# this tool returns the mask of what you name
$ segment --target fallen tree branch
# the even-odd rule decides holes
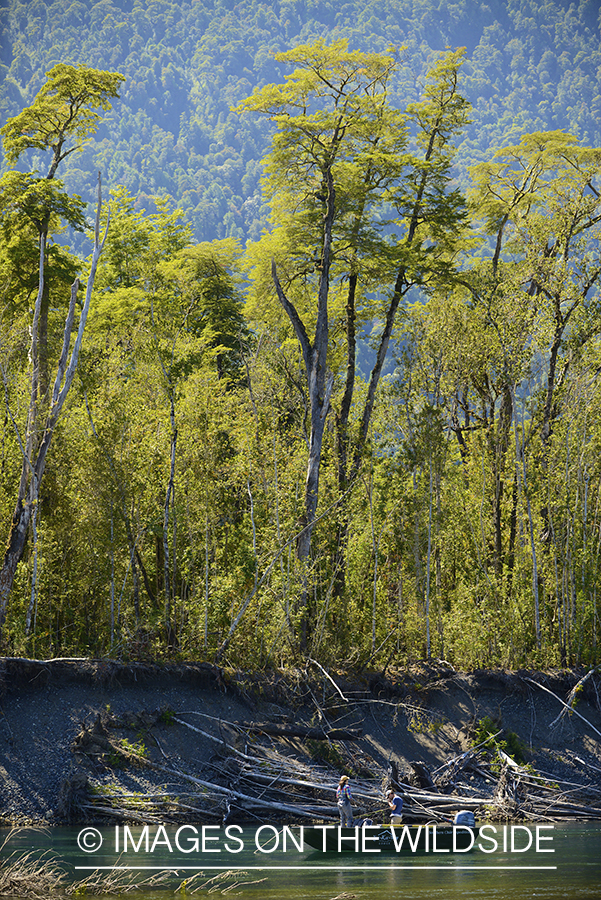
[[[257,798],[236,790],[218,785],[177,770],[153,762],[145,757],[130,753],[112,742],[101,734],[87,733],[87,745],[95,744],[102,749],[110,751],[129,761],[169,776],[177,778],[229,799],[240,800],[252,807],[280,811],[301,818],[307,818],[311,819],[315,817],[338,820],[337,809],[325,810],[317,807],[297,806],[297,807]],[[100,811],[101,807],[93,807]],[[113,809],[111,815],[116,813]]]
[[[175,716],[173,716],[171,720],[177,723],[213,742],[218,744],[223,748],[229,751],[243,759],[249,762],[254,762],[259,763],[262,761],[257,757],[252,757],[240,751],[232,745],[228,743],[222,738],[218,738],[182,720]]]
[[[248,731],[256,733],[262,733],[273,736],[279,736],[300,737],[309,739],[326,740],[356,740],[362,736],[362,729],[339,729],[333,728],[327,731],[320,728],[310,728],[298,725],[285,725],[265,723],[241,723],[239,727],[243,728]]]
[[[564,707],[571,713],[575,714],[577,716],[583,721],[601,738],[601,732],[596,729],[590,722],[575,709],[565,702],[556,694],[545,686],[530,678],[524,676],[524,679],[552,696]]]
[[[123,820],[134,821],[144,824],[161,824],[161,820],[152,816],[142,814],[138,812],[118,808],[97,805],[91,803],[81,804],[81,809],[86,809],[109,816]]]
[[[307,662],[313,664],[319,668],[325,676],[331,683],[335,689],[342,699],[344,701],[347,703],[350,701],[345,696],[341,690],[333,679],[320,663],[315,660],[311,658],[307,658]]]
[[[550,728],[554,727],[567,712],[575,712],[573,705],[576,699],[578,692],[586,682],[599,668],[598,666],[590,669],[588,673],[580,679],[572,689],[568,695],[568,701],[553,722],[551,722],[549,726]]]

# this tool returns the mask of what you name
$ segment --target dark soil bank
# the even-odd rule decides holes
[[[535,818],[544,807],[548,815],[601,815],[601,677],[595,672],[580,685],[572,711],[565,708],[572,690],[585,675],[585,671],[544,673],[489,671],[458,673],[445,666],[423,665],[389,674],[358,677],[317,668],[256,675],[228,672],[207,664],[126,664],[94,660],[31,661],[7,658],[0,661],[0,815],[2,823],[20,823],[204,821],[208,822],[337,817],[333,792],[341,770],[351,774],[357,812],[377,816],[382,809],[382,786],[396,782],[406,794],[406,813],[436,815],[467,806],[480,815],[504,814]],[[466,753],[493,732],[496,745],[484,744],[473,753]]]

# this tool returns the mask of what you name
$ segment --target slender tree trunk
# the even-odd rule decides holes
[[[111,570],[110,589],[110,647],[112,651],[114,643],[115,629],[115,564],[114,541],[114,524],[113,503],[111,499],[110,528],[110,566]]]
[[[209,607],[209,585],[210,581],[209,558],[209,526],[208,511],[205,516],[205,604],[204,627],[204,648],[206,653],[208,646]]]
[[[175,488],[175,469],[178,432],[175,422],[174,397],[170,396],[170,405],[171,438],[169,479],[165,496],[163,527],[163,560],[164,582],[164,617],[166,636],[169,646],[174,640],[174,630],[172,618],[173,597],[175,586],[172,582],[170,567],[169,532],[170,518],[170,511],[173,493]]]
[[[431,639],[430,606],[431,561],[432,537],[433,487],[432,458],[430,456],[429,467],[429,492],[428,515],[427,565],[426,572],[425,606],[426,622],[426,655],[429,660],[431,657]]]
[[[30,601],[26,617],[25,630],[26,635],[30,635],[32,624],[32,617],[34,622],[34,634],[35,632],[35,627],[37,608],[38,561],[38,552],[39,548],[38,539],[37,521],[39,510],[39,504],[36,504],[34,508],[31,523],[33,542],[33,567],[31,581]]]
[[[534,526],[529,493],[525,456],[524,425],[522,418],[522,438],[521,443],[518,436],[517,422],[514,415],[514,426],[516,453],[516,470],[518,478],[518,483],[521,482],[527,510],[528,526],[532,559],[532,584],[534,604],[535,634],[537,648],[541,649],[541,638],[539,596],[538,567],[537,555],[534,532]],[[511,393],[514,399],[513,387]]]
[[[348,426],[354,391],[356,368],[356,316],[355,299],[358,276],[354,271],[350,276],[347,295],[346,314],[347,360],[345,387],[337,423],[338,486],[341,498],[349,488],[348,467],[348,457],[349,439]],[[344,597],[346,585],[346,565],[349,522],[347,507],[343,502],[340,523],[338,527],[337,549],[334,561],[335,573],[333,587],[333,597],[339,599]]]
[[[541,438],[543,445],[547,448],[556,414],[555,394],[557,386],[562,383],[566,375],[569,363],[567,361],[563,372],[558,376],[557,367],[565,330],[573,312],[579,302],[580,297],[566,310],[562,310],[562,300],[560,296],[553,296],[555,325],[553,337],[550,349],[545,398],[541,428]]]
[[[335,213],[335,188],[330,167],[323,174],[327,189],[326,210],[324,216],[323,239],[318,294],[317,317],[314,341],[310,343],[305,327],[294,306],[288,299],[280,284],[274,262],[271,269],[278,297],[293,326],[302,351],[307,377],[311,414],[310,438],[301,533],[297,542],[297,555],[301,568],[302,588],[300,604],[300,650],[305,653],[308,644],[310,605],[310,558],[313,532],[319,495],[319,481],[323,439],[333,383],[333,376],[327,372],[327,354],[329,338],[328,305],[332,236]]]
[[[124,487],[119,477],[111,455],[103,444],[97,432],[85,389],[84,392],[84,399],[93,434],[107,460],[110,471],[118,491],[121,504],[121,511],[131,553],[134,555],[132,564],[134,587],[134,604],[136,616],[136,621],[139,625],[140,619],[139,590],[140,586],[138,566],[141,572],[147,594],[154,608],[157,608],[157,597],[151,586],[149,577],[138,549],[138,538],[134,533],[132,522],[136,513],[132,506],[131,516],[128,514]]]
[[[507,586],[506,591],[508,599],[511,599],[512,593],[513,578],[515,563],[515,546],[517,531],[518,484],[517,476],[517,472],[514,472],[512,491],[512,503],[510,517],[510,529],[507,553],[506,558]]]
[[[420,528],[420,519],[418,489],[416,473],[415,468],[412,473],[412,479],[415,508],[414,513],[414,536],[413,545],[415,572],[415,590],[416,602],[419,607],[419,602],[422,580],[422,564],[421,551]]]
[[[436,544],[434,552],[435,562],[435,591],[438,626],[438,631],[440,639],[440,658],[445,659],[444,640],[444,627],[442,613],[443,609],[442,600],[442,570],[440,540],[440,533],[442,518],[441,475],[438,465],[435,478],[436,512]]]
[[[133,601],[136,625],[139,626],[141,621],[140,612],[140,588],[138,570],[136,556],[136,548],[134,547],[132,551],[132,571],[133,593]]]
[[[40,236],[39,286],[34,313],[30,351],[32,369],[27,432],[25,445],[21,440],[17,427],[13,420],[23,459],[18,495],[7,546],[0,574],[0,631],[5,622],[7,606],[18,564],[23,555],[33,508],[39,501],[39,492],[44,473],[47,455],[60,416],[77,368],[80,349],[87,320],[98,262],[106,240],[110,219],[108,215],[104,238],[100,241],[101,184],[99,175],[94,245],[84,304],[81,312],[76,338],[69,359],[69,350],[74,323],[76,301],[79,284],[78,278],[72,285],[70,303],[64,330],[62,347],[53,388],[50,408],[42,432],[39,420],[39,323],[44,287],[44,273],[46,242],[46,233]]]
[[[48,316],[50,304],[50,288],[47,280],[45,278],[40,312],[39,333],[39,349],[38,353],[39,357],[39,393],[42,400],[47,396],[49,385],[49,366],[48,343]]]

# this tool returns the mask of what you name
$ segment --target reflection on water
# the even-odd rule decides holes
[[[233,830],[227,836],[220,831],[183,829],[175,842],[176,827],[145,832],[139,827],[94,830],[55,828],[46,830],[20,829],[12,834],[6,851],[52,851],[74,878],[82,879],[95,867],[110,871],[115,865],[136,870],[136,877],[150,877],[166,867],[173,870],[166,885],[144,889],[144,900],[165,900],[185,881],[189,892],[238,894],[249,900],[328,900],[345,893],[359,900],[381,900],[405,897],[415,900],[572,900],[598,900],[601,896],[601,824],[556,825],[552,833],[553,841],[543,846],[554,853],[536,853],[534,849],[512,852],[510,840],[504,853],[502,840],[497,853],[487,854],[477,850],[464,854],[398,856],[394,854],[324,854],[314,851],[299,852],[292,838],[283,852],[281,839],[277,849],[272,849],[277,839],[275,830],[265,827],[255,847],[256,829]]]

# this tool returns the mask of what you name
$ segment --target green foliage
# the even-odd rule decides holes
[[[486,716],[477,722],[472,742],[473,747],[482,747],[496,753],[496,749],[501,749],[517,763],[521,765],[526,763],[525,755],[525,745],[514,732],[504,730],[490,716]]]
[[[497,722],[493,721],[488,715],[482,719],[478,720],[472,741],[472,746],[476,747],[481,746],[492,748],[496,747],[496,739],[502,730]]]
[[[47,74],[47,80],[36,96],[32,104],[7,122],[0,130],[3,138],[4,153],[9,163],[14,164],[25,150],[36,149],[44,151],[52,150],[53,156],[48,178],[53,177],[59,162],[76,149],[81,149],[85,140],[97,130],[100,118],[97,108],[108,110],[111,106],[111,100],[118,96],[118,87],[126,78],[118,73],[95,70],[85,66],[72,66],[61,63],[53,67]],[[73,147],[64,147],[68,141],[73,141]]]
[[[442,720],[433,719],[427,712],[414,710],[409,717],[408,724],[408,730],[415,734],[437,734],[444,726],[445,722]],[[419,685],[414,685],[414,689],[419,690]]]
[[[464,94],[474,107],[474,121],[461,140],[459,170],[464,181],[466,167],[489,158],[491,150],[512,143],[522,132],[565,129],[591,144],[601,144],[599,125],[601,102],[599,33],[593,3],[568,4],[560,0],[518,0],[514,2],[461,0],[450,5],[434,0],[334,4],[329,1],[306,5],[279,0],[267,8],[258,0],[246,0],[234,9],[212,0],[201,5],[191,0],[155,4],[151,10],[111,0],[102,2],[61,0],[42,7],[11,0],[3,18],[1,54],[4,76],[0,90],[0,111],[3,121],[18,114],[56,63],[116,70],[125,74],[120,112],[103,126],[101,143],[68,160],[68,191],[83,194],[98,168],[111,173],[111,182],[125,184],[144,206],[148,197],[167,192],[187,214],[198,242],[227,237],[257,240],[266,222],[259,189],[260,161],[270,137],[269,124],[247,116],[241,121],[230,110],[255,88],[281,80],[281,69],[273,54],[320,37],[330,42],[344,35],[351,47],[366,53],[380,53],[409,44],[394,96],[399,109],[419,95],[419,82],[433,59],[448,47],[466,47],[469,61],[464,77]]]
[[[38,233],[48,226],[56,226],[63,222],[80,231],[84,230],[85,221],[83,213],[84,205],[80,197],[71,197],[62,190],[61,181],[35,178],[32,175],[11,171],[5,174],[0,181],[0,212],[3,228],[8,230],[20,220],[25,219],[32,224]]]
[[[342,773],[352,775],[355,773],[348,771],[344,756],[335,742],[331,742],[323,740],[308,739],[306,743],[310,756],[316,761],[328,764]]]
[[[127,767],[131,762],[130,756],[145,760],[148,756],[148,751],[142,739],[134,741],[130,741],[126,739],[120,739],[118,742],[118,749],[125,751],[122,753],[117,750],[111,751],[107,754],[107,760],[109,765],[114,768],[118,768]]]
[[[164,361],[175,379],[189,374],[202,357],[215,365],[220,377],[237,378],[241,368],[241,349],[248,338],[248,330],[242,314],[242,297],[232,271],[240,254],[236,242],[230,239],[210,244],[192,245],[189,227],[185,224],[180,210],[170,211],[167,198],[155,198],[158,213],[135,210],[133,198],[124,188],[113,191],[114,207],[105,253],[100,265],[97,284],[98,300],[93,311],[91,326],[94,332],[104,333],[117,327],[122,333],[155,324],[158,330],[170,335],[164,348]],[[177,352],[173,339],[188,346],[188,351]]]
[[[83,227],[82,187],[98,163],[121,186],[112,191],[112,222],[96,285],[79,374],[49,456],[38,510],[37,591],[32,631],[24,634],[34,561],[31,538],[15,580],[14,599],[3,634],[3,650],[24,655],[106,654],[131,659],[166,656],[213,659],[242,612],[223,662],[249,668],[302,662],[297,637],[304,620],[311,624],[307,654],[323,662],[379,666],[438,656],[457,667],[594,664],[599,659],[598,532],[601,432],[599,283],[598,36],[587,10],[553,3],[421,4],[260,8],[252,1],[234,11],[186,4],[123,10],[108,0],[101,8],[85,2],[71,8],[79,40],[68,45],[65,4],[55,3],[33,21],[30,9],[15,4],[8,19],[11,44],[0,101],[10,153],[28,152],[32,173],[5,172],[0,185],[0,331],[7,406],[0,444],[0,517],[8,533],[22,465],[18,437],[26,434],[29,311],[37,289],[39,230],[51,230],[46,262],[49,361],[61,354],[62,303],[82,262],[62,245],[64,226]],[[311,413],[302,355],[273,293],[271,258],[308,335],[314,334],[323,240],[324,176],[331,172],[336,196],[327,308],[332,395],[323,435],[319,501],[311,556],[301,572],[295,544],[302,525]],[[59,55],[99,66],[98,96],[70,133],[64,115],[54,134],[43,123],[43,110],[82,73],[56,71],[56,91],[32,100],[30,117],[18,117]],[[382,372],[366,429],[369,377],[398,276],[403,299],[392,313],[394,357]],[[85,142],[121,76],[108,85],[100,77],[107,59],[127,75],[118,114],[107,116],[92,147]],[[65,183],[38,176],[48,152],[60,158]],[[267,204],[259,193],[260,161],[276,123],[277,131],[264,180]],[[473,164],[469,208],[458,188],[468,185],[467,163]],[[298,607],[305,581],[312,583],[308,611]],[[345,96],[332,88],[334,76],[351,84]],[[260,236],[271,207],[273,230]],[[440,51],[465,43],[468,51]],[[241,240],[252,237],[241,260]],[[337,112],[346,131],[337,135]]]
[[[158,721],[162,724],[170,726],[174,724],[175,712],[171,709],[167,707],[167,708],[162,709]]]

